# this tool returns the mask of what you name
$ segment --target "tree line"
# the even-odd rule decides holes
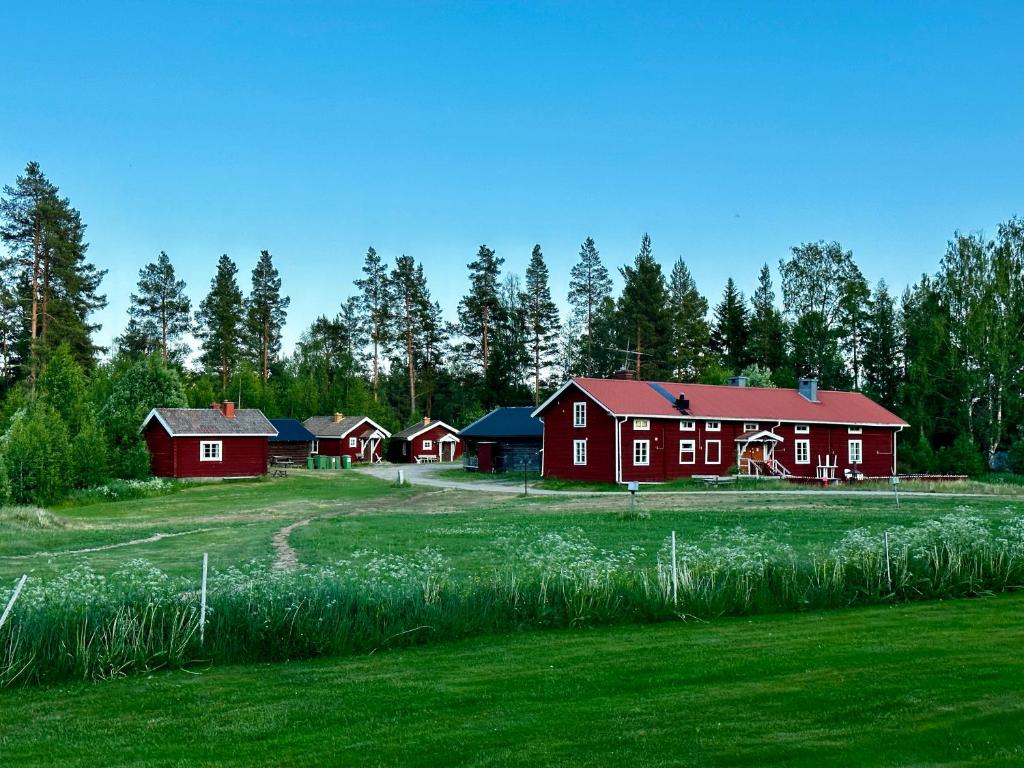
[[[133,477],[143,471],[138,444],[103,411],[124,377],[157,378],[153,391],[167,403],[136,389],[141,403],[206,405],[229,398],[272,415],[305,417],[335,411],[369,415],[393,429],[427,415],[461,426],[496,406],[540,403],[567,375],[606,377],[625,367],[637,378],[722,383],[731,375],[744,374],[753,386],[793,387],[800,376],[817,376],[823,388],[858,389],[907,419],[913,425],[902,441],[901,466],[908,471],[978,470],[1016,458],[1024,424],[1021,391],[1024,356],[1018,343],[1024,322],[1024,221],[1013,218],[999,226],[995,237],[955,233],[937,268],[899,294],[863,275],[851,251],[834,241],[796,244],[773,268],[766,263],[747,287],[730,277],[713,302],[700,291],[685,260],[677,257],[665,271],[648,234],[642,235],[636,255],[618,268],[620,292],[593,238],[583,239],[564,290],[568,313],[560,315],[542,245],[534,245],[523,276],[504,270],[504,258],[485,244],[467,262],[468,285],[451,323],[431,293],[424,265],[405,253],[389,260],[370,247],[338,312],[315,318],[290,354],[282,354],[282,335],[290,303],[271,253],[262,250],[243,292],[236,263],[226,254],[217,260],[208,289],[195,307],[167,252],[141,268],[124,329],[109,351],[96,346],[94,313],[107,304],[99,289],[105,273],[89,261],[82,216],[33,162],[0,197],[0,236],[7,252],[0,265],[0,379],[4,392],[4,434],[38,410],[63,415],[70,443],[84,429],[93,438],[101,432],[112,457],[134,452],[134,460],[110,459],[109,473]],[[70,417],[55,406],[40,380],[52,361],[61,369],[72,366],[81,372],[88,414]]]

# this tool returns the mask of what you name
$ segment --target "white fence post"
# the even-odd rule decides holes
[[[886,565],[887,580],[890,593],[893,587],[892,582],[890,562],[890,556],[889,535],[887,530],[884,533],[885,553]]]
[[[676,542],[676,533],[673,529],[671,536],[672,577],[672,592],[673,604],[677,606],[677,565]]]
[[[205,638],[205,630],[207,598],[208,553],[203,553],[202,575],[201,590],[200,624],[199,628],[200,632],[200,644],[203,645]]]
[[[11,612],[15,603],[18,598],[27,579],[27,573],[20,578],[8,603],[2,615],[0,615],[0,627],[1,629]]]
[[[398,469],[398,483],[400,486],[405,484],[405,474],[403,469]]]

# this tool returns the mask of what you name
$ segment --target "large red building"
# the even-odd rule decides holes
[[[798,389],[774,389],[747,387],[743,377],[736,377],[729,386],[638,381],[627,379],[572,378],[533,412],[543,421],[542,475],[553,477],[604,482],[663,482],[677,477],[723,475],[735,470],[748,475],[839,480],[855,477],[889,477],[896,472],[896,436],[908,424],[861,393],[818,390],[816,380],[802,379]]]
[[[267,472],[268,440],[278,432],[259,409],[237,409],[232,402],[215,403],[208,409],[176,408],[155,408],[147,415],[140,429],[151,455],[151,466],[154,476],[181,478],[229,477],[248,477],[262,475]]]
[[[336,413],[331,416],[317,416],[307,419],[303,424],[314,436],[313,453],[328,456],[349,456],[353,462],[376,463],[382,461],[383,443],[385,439],[391,436],[389,432],[368,417],[362,416],[346,416],[340,413]]]

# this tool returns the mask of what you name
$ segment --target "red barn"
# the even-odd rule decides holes
[[[383,440],[391,436],[389,432],[368,417],[362,416],[346,416],[340,413],[336,413],[331,416],[317,416],[307,419],[304,423],[305,428],[315,436],[312,453],[327,456],[349,456],[353,462],[379,463],[382,459]]]
[[[743,377],[735,377],[728,386],[609,379],[571,378],[533,413],[543,421],[542,475],[561,478],[605,482],[664,482],[678,477],[724,475],[734,468],[745,475],[840,480],[861,477],[889,477],[896,472],[896,435],[909,424],[858,392],[819,391],[815,379],[802,379],[798,389],[748,388]]]
[[[267,470],[268,440],[278,432],[259,409],[236,409],[233,402],[215,403],[208,409],[174,408],[155,408],[148,414],[140,429],[151,455],[152,472],[155,476],[181,478],[218,477],[251,477],[265,474]]]
[[[461,441],[458,436],[458,430],[441,421],[432,421],[429,417],[395,434],[392,438],[389,450],[389,460],[399,463],[453,462],[461,457],[463,449]]]

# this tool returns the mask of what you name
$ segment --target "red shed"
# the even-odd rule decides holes
[[[214,403],[209,409],[172,408],[155,408],[148,414],[140,429],[151,455],[152,472],[155,476],[182,478],[217,477],[251,477],[265,474],[267,470],[268,440],[278,432],[259,409],[236,409],[233,402]]]
[[[815,379],[802,379],[798,389],[749,388],[740,376],[729,386],[638,381],[627,378],[608,379],[574,378],[564,384],[532,414],[543,420],[542,474],[553,477],[606,482],[663,482],[677,477],[722,475],[734,470],[747,475],[801,479],[840,480],[864,477],[889,477],[896,472],[896,435],[909,424],[858,392],[819,391]]]
[[[458,435],[458,430],[442,421],[434,421],[425,417],[422,421],[404,429],[393,436],[389,450],[389,457],[391,461],[398,463],[453,462],[462,457],[463,447]]]
[[[341,413],[336,413],[331,416],[316,416],[305,420],[304,425],[316,438],[313,445],[313,453],[328,456],[349,456],[353,462],[379,463],[382,459],[383,440],[391,436],[389,432],[368,417],[362,416],[346,416]]]

